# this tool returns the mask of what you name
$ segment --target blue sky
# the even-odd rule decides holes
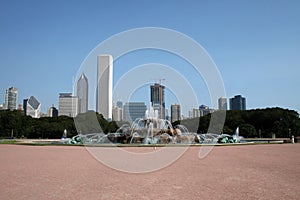
[[[300,71],[300,1],[278,1],[274,0],[240,1],[145,1],[73,1],[69,0],[57,1],[37,1],[29,0],[25,1],[3,0],[0,3],[0,103],[4,102],[5,89],[11,86],[19,88],[19,103],[33,95],[42,103],[42,108],[44,112],[53,104],[58,107],[58,93],[72,91],[72,80],[85,58],[92,49],[102,41],[115,34],[132,28],[149,27],[162,27],[176,30],[185,34],[195,40],[205,48],[216,64],[223,79],[227,97],[231,97],[237,94],[241,94],[247,98],[247,109],[279,106],[300,111],[299,75]],[[115,62],[115,75],[116,79],[135,65],[152,62],[174,65],[177,60],[168,55],[155,56],[158,52],[145,52],[128,55]],[[200,104],[211,105],[203,80],[190,77],[191,83],[195,85]],[[149,92],[146,87],[138,90],[133,96],[133,100],[145,100]],[[174,103],[174,95],[170,95],[167,104]],[[176,63],[185,65],[181,60]],[[199,105],[191,105],[189,109]],[[200,86],[196,86],[198,81]]]

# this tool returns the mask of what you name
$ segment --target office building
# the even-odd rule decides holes
[[[221,110],[227,110],[227,98],[223,97],[222,97],[218,99],[218,109]]]
[[[158,110],[159,118],[164,119],[165,119],[165,105],[164,92],[165,86],[161,85],[157,83],[154,83],[156,84],[150,86],[150,90],[151,94],[150,93],[151,99],[150,97],[151,105],[154,109],[154,110]]]
[[[40,118],[41,114],[41,103],[33,96],[32,96],[28,99],[24,99],[23,102],[23,108],[24,114],[30,116],[34,118]]]
[[[63,116],[76,117],[78,113],[78,98],[77,96],[73,96],[72,93],[60,93],[59,96],[59,108],[58,115],[60,116],[65,115]]]
[[[190,111],[189,112],[189,118],[196,118],[201,116],[201,113],[199,109],[195,108],[194,108]]]
[[[169,109],[167,108],[165,108],[165,119],[168,120],[169,120],[170,116],[169,115]]]
[[[51,106],[48,110],[48,117],[57,117],[58,115],[58,111],[56,107],[55,108],[53,104],[52,107]]]
[[[208,114],[212,113],[216,110],[209,108],[209,107],[205,105],[201,105],[200,107],[199,105],[200,116],[204,116]]]
[[[80,76],[80,77],[77,82],[77,91],[78,103],[79,109],[78,107],[79,113],[84,113],[88,111],[88,80],[84,73]]]
[[[125,121],[132,122],[136,119],[139,118],[144,118],[146,113],[147,107],[144,102],[126,102],[123,109],[123,118]]]
[[[174,105],[171,105],[171,121],[172,123],[176,121],[181,120],[181,110],[180,105],[176,104],[172,104]]]
[[[241,96],[242,95],[237,95],[232,98],[230,98],[230,110],[246,110],[246,98]]]
[[[9,87],[11,88],[6,89],[5,100],[4,109],[15,110],[17,106],[18,91],[17,88],[13,87]]]
[[[96,111],[101,114],[102,114],[104,118],[108,119],[112,119],[112,102],[113,104],[112,97],[112,93],[113,73],[113,59],[111,55],[99,55],[97,58],[97,92],[96,107]]]
[[[113,110],[113,112],[112,115],[113,113],[112,117],[113,121],[122,121],[123,109],[117,106],[118,107],[114,107]]]

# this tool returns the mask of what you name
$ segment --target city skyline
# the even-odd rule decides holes
[[[30,96],[35,96],[42,104],[42,112],[46,113],[48,108],[53,104],[58,108],[58,93],[72,91],[72,80],[80,65],[91,50],[102,41],[114,34],[133,28],[148,26],[166,27],[179,31],[191,37],[202,45],[207,51],[215,62],[223,79],[227,98],[240,94],[247,97],[247,109],[271,107],[280,107],[300,111],[298,100],[300,96],[297,92],[300,79],[298,78],[300,62],[298,56],[300,45],[299,33],[300,5],[299,1],[280,1],[266,2],[256,1],[246,2],[230,1],[225,3],[213,1],[209,2],[197,1],[191,1],[187,10],[177,11],[185,7],[183,2],[175,3],[171,1],[161,2],[159,6],[147,2],[141,3],[135,2],[136,8],[133,10],[124,2],[102,4],[103,12],[96,12],[97,3],[74,3],[74,8],[69,11],[67,2],[56,3],[48,2],[47,7],[38,2],[27,1],[16,4],[9,2],[3,3],[0,20],[0,24],[3,28],[0,40],[1,59],[0,63],[2,71],[0,81],[0,104],[4,103],[4,92],[6,88],[13,86],[18,88],[18,105],[24,99]],[[114,63],[117,72],[116,79],[134,66],[143,63],[156,62],[185,67],[187,64],[168,55],[162,55],[158,52],[145,51],[137,54],[125,55]],[[211,106],[209,95],[205,90],[205,84],[197,77],[189,76],[191,82],[199,94],[199,104]],[[105,29],[101,28],[99,19],[111,22]],[[143,92],[135,97],[134,101],[143,101]],[[171,104],[178,102],[166,102],[168,109]],[[199,105],[191,105],[187,109],[195,108]],[[123,9],[131,11],[129,15],[125,13]],[[108,14],[113,10],[114,16]],[[54,9],[58,15],[53,15]],[[200,80],[200,87],[196,86]]]

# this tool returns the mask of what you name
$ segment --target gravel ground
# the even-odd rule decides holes
[[[170,166],[154,172],[141,174],[131,174],[118,171],[105,166],[95,159],[84,147],[56,146],[0,145],[0,199],[107,199],[218,199],[300,199],[300,144],[292,144],[249,145],[235,146],[219,146],[214,148],[209,155],[202,159],[198,159],[199,147],[190,147],[184,155]],[[146,147],[123,148],[134,152],[152,151]]]

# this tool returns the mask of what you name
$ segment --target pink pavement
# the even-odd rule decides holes
[[[208,156],[202,159],[198,158],[199,147],[190,147],[183,156],[170,166],[154,172],[142,174],[132,174],[120,172],[103,165],[92,156],[84,147],[64,146],[46,146],[0,145],[0,200],[13,199],[105,199],[211,199],[300,199],[300,144],[271,144],[266,145],[222,146],[215,147]],[[127,150],[140,152],[142,148],[147,152],[147,147],[128,147]]]

